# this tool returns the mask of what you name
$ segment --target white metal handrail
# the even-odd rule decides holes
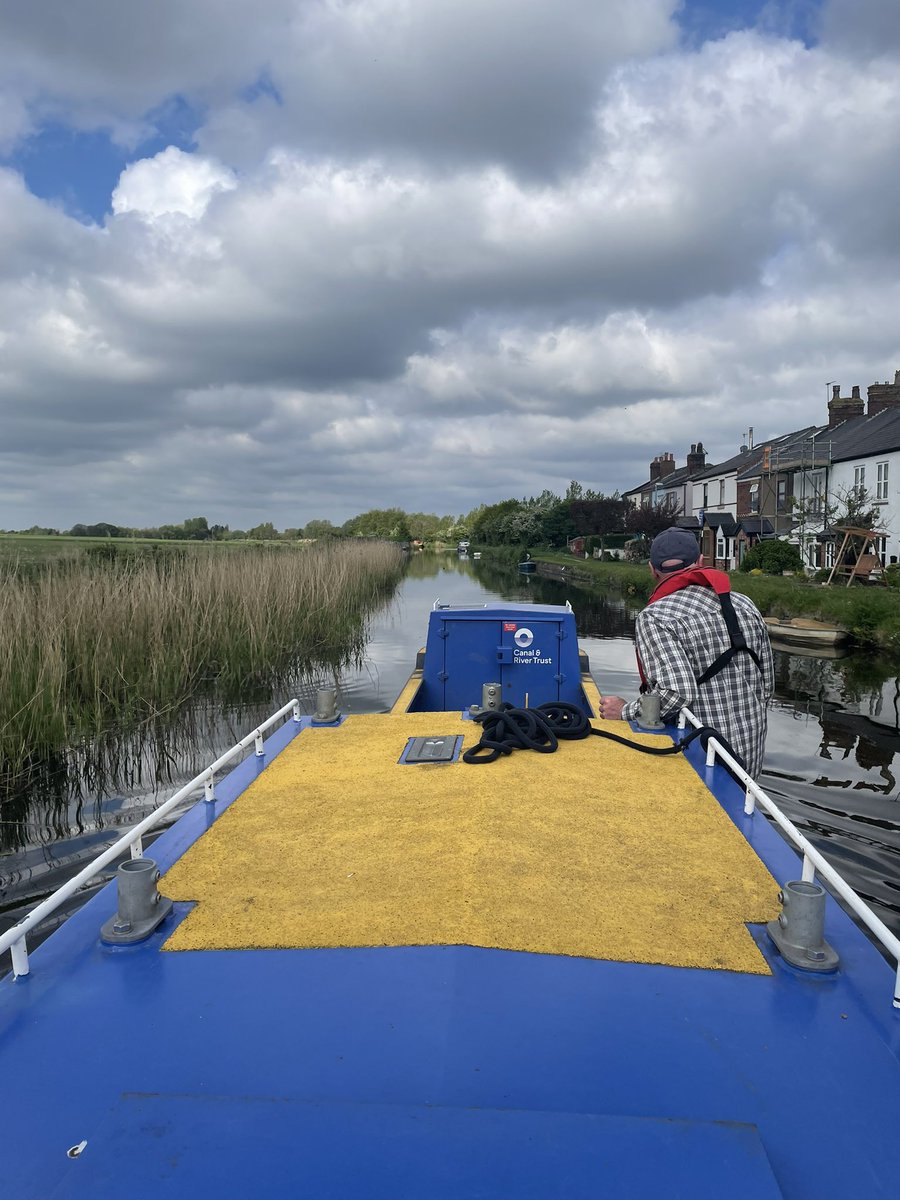
[[[191,780],[146,818],[130,829],[76,875],[61,886],[26,915],[23,919],[0,936],[0,954],[10,949],[14,977],[26,976],[30,971],[26,937],[41,921],[59,908],[61,904],[130,846],[132,858],[143,857],[142,836],[202,784],[206,801],[215,800],[214,777],[217,771],[254,743],[256,757],[264,756],[263,734],[290,712],[295,723],[300,721],[300,708],[298,699],[292,699],[249,734]]]
[[[475,609],[487,609],[492,606],[488,603],[484,602],[480,603],[461,603],[455,604],[448,602],[442,602],[438,597],[433,603],[432,611],[442,611],[458,609],[462,610]],[[571,602],[567,599],[561,607],[570,613],[574,611],[572,607]],[[504,607],[501,605],[497,605],[498,609]]]
[[[713,767],[717,758],[725,763],[745,787],[744,813],[752,816],[758,803],[786,834],[789,840],[803,853],[802,881],[813,882],[817,872],[846,903],[849,908],[874,935],[897,964],[893,1001],[894,1008],[900,1008],[900,941],[814,846],[782,812],[775,803],[735,760],[716,739],[712,737],[708,740],[706,766]],[[686,707],[679,713],[678,726],[682,730],[688,722],[699,729],[704,724]]]

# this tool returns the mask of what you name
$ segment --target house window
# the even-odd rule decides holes
[[[818,471],[804,476],[803,484],[804,494],[803,498],[806,502],[809,515],[822,515],[824,511],[824,472]]]
[[[759,480],[750,484],[749,499],[749,511],[752,513],[759,513],[759,499],[760,487]]]
[[[865,489],[865,465],[854,467],[854,487],[858,494]]]
[[[719,560],[725,559],[726,555],[726,539],[721,535],[717,535],[716,542],[716,559]]]
[[[725,501],[725,480],[723,479],[719,481],[719,505],[724,505]]]
[[[875,551],[880,561],[882,566],[886,566],[887,556],[887,539],[884,535],[875,539],[874,545]]]
[[[708,506],[708,484],[704,483],[703,486],[703,507],[705,510]]]
[[[778,479],[777,484],[777,513],[783,513],[786,511],[788,506],[787,497],[787,479],[784,477]]]
[[[825,566],[830,569],[834,567],[835,561],[835,546],[833,541],[829,541],[825,543]]]
[[[879,462],[877,466],[876,501],[886,501],[888,498],[888,462]]]

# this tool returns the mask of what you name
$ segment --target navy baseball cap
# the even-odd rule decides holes
[[[695,564],[700,556],[700,547],[697,539],[691,531],[677,527],[672,527],[657,535],[652,542],[650,550],[650,562],[657,569],[671,571],[681,569]],[[664,563],[671,564],[663,568]]]

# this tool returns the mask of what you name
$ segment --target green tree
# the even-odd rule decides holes
[[[83,536],[95,537],[105,537],[110,538],[123,536],[123,532],[120,527],[106,522],[99,522],[99,523],[78,527],[84,530]]]
[[[274,540],[278,539],[279,535],[272,522],[264,522],[248,531],[246,536],[250,539],[257,540]]]
[[[376,537],[390,540],[409,541],[411,537],[406,514],[401,508],[370,510],[353,518],[342,527],[345,533],[351,536],[364,537]]]
[[[411,538],[423,541],[435,541],[441,519],[435,514],[418,513],[407,514],[407,524]]]
[[[507,499],[496,504],[482,507],[471,523],[471,538],[477,542],[492,545],[499,545],[504,543],[508,531],[506,523],[511,514],[518,511],[522,507],[522,502],[516,499]]]
[[[570,538],[577,533],[571,515],[571,504],[561,499],[557,503],[546,509],[543,516],[541,541],[551,547],[558,547],[565,546]]]
[[[184,536],[189,539],[194,540],[210,540],[211,534],[206,517],[202,516],[196,516],[185,520],[182,527]]]
[[[625,526],[625,518],[629,511],[629,504],[617,492],[610,496],[599,494],[591,499],[581,499],[570,502],[569,507],[573,524],[577,533],[581,535],[600,535],[624,532]]]
[[[337,527],[333,525],[331,521],[323,519],[313,519],[303,527],[303,537],[315,540],[330,537],[337,535],[339,531]]]
[[[600,494],[589,488],[585,488],[579,481],[571,480],[567,490],[564,499],[569,502],[584,500],[592,500],[597,498]]]

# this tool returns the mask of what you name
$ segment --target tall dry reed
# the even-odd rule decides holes
[[[202,689],[215,687],[231,698],[285,670],[343,662],[361,651],[365,617],[395,586],[403,569],[401,553],[390,544],[330,543],[294,551],[249,550],[227,555],[189,555],[183,559],[80,564],[26,578],[9,568],[0,572],[0,776],[8,780],[33,758],[119,727],[125,729],[178,707]]]

